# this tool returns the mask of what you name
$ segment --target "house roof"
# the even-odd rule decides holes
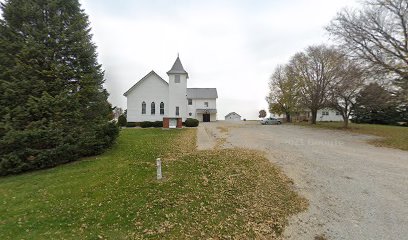
[[[228,114],[224,117],[227,117],[234,114],[240,117],[242,116],[240,115],[235,112],[232,112]]]
[[[145,80],[149,77],[153,75],[157,76],[158,78],[168,85],[168,83],[156,73],[153,70],[150,72],[135,84],[128,90],[122,95],[126,96],[133,90],[138,86]]]
[[[188,74],[185,70],[183,66],[179,57],[180,56],[178,56],[172,67],[167,73],[168,74],[187,74],[187,78],[188,78]]]
[[[187,88],[187,98],[190,99],[213,99],[218,98],[218,96],[216,88]]]

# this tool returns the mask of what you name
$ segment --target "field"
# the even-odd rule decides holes
[[[395,148],[403,150],[408,150],[408,127],[392,126],[387,125],[369,124],[356,124],[350,123],[348,129],[343,128],[342,122],[318,122],[315,126],[307,123],[296,123],[296,125],[308,126],[320,128],[324,128],[338,130],[347,131],[364,134],[373,135],[377,136],[382,138],[371,141],[370,143],[377,146]]]
[[[289,216],[307,208],[307,202],[293,191],[291,181],[258,152],[241,149],[199,151],[195,150],[196,136],[194,129],[167,131],[159,129],[123,129],[117,144],[104,154],[50,169],[0,178],[0,239],[150,239],[245,238],[274,238],[281,234]],[[163,161],[163,180],[157,181],[155,177],[156,171],[155,160],[159,156]]]

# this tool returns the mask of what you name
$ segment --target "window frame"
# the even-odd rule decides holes
[[[204,107],[209,107],[209,102],[204,102]]]
[[[191,98],[189,99],[188,100],[188,105],[192,105],[193,100]]]
[[[164,102],[161,102],[160,105],[160,115],[164,115]]]
[[[180,114],[180,110],[179,106],[176,106],[176,116],[179,116]]]
[[[142,113],[140,114],[145,115],[146,113],[146,103],[144,100],[142,103]]]
[[[156,111],[154,110],[156,110],[155,106],[155,102],[152,102],[151,105],[151,115],[155,115]]]
[[[181,78],[179,74],[176,74],[175,77],[174,82],[176,83],[180,83],[181,79],[180,81]]]

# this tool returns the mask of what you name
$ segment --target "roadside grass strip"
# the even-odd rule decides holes
[[[377,136],[381,138],[369,141],[370,144],[381,147],[386,147],[399,149],[408,151],[408,127],[373,124],[358,124],[350,123],[349,128],[345,129],[343,127],[343,122],[320,122],[315,125],[312,125],[308,123],[298,123],[294,124],[304,126],[337,130],[345,131],[357,133]]]

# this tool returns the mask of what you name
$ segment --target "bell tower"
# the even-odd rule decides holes
[[[177,58],[172,67],[167,73],[169,77],[169,100],[168,117],[174,118],[175,117],[181,117],[184,122],[187,117],[187,85],[188,73],[185,71],[178,55]]]

